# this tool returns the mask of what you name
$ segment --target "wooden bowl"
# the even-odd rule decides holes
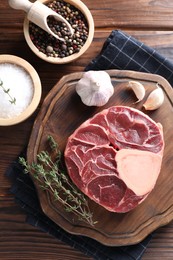
[[[84,45],[83,45],[78,53],[75,53],[63,58],[57,57],[52,57],[48,56],[42,52],[38,50],[39,49],[35,46],[30,37],[29,30],[29,21],[26,15],[24,22],[23,31],[24,29],[24,35],[27,43],[33,52],[40,58],[50,63],[58,64],[62,64],[69,63],[77,59],[82,55],[84,54],[91,44],[94,36],[94,23],[93,18],[89,10],[85,4],[79,0],[65,0],[65,2],[70,4],[72,5],[82,12],[82,13],[85,17],[88,24],[89,31],[87,40],[86,41]],[[42,3],[47,4],[45,3],[53,2],[53,0],[37,0],[40,1]]]
[[[36,109],[40,101],[41,95],[41,82],[39,77],[37,73],[33,67],[25,60],[19,57],[11,55],[0,55],[0,64],[4,64],[15,65],[18,67],[23,69],[27,76],[31,78],[32,85],[30,86],[33,88],[32,92],[33,90],[32,98],[29,104],[20,114],[13,117],[5,118],[1,116],[0,119],[0,126],[5,126],[14,125],[19,123],[25,120],[30,116],[31,116]],[[21,86],[19,81],[19,89],[18,91],[22,92],[22,84]],[[10,78],[10,73],[9,76]]]

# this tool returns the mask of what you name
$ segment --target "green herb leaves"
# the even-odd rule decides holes
[[[4,85],[3,87],[3,82],[0,78],[0,86],[2,89],[4,93],[6,93],[9,97],[10,98],[9,101],[11,104],[16,104],[16,98],[15,97],[13,98],[9,92],[10,92],[10,89],[5,89]]]
[[[61,203],[67,212],[71,212],[77,216],[79,220],[81,220],[93,226],[97,222],[94,222],[92,218],[92,214],[89,209],[88,202],[83,193],[78,190],[76,186],[75,187],[68,175],[65,167],[62,162],[62,157],[61,152],[58,147],[58,145],[55,141],[52,136],[48,136],[48,140],[50,152],[46,151],[41,151],[37,156],[37,162],[33,162],[30,166],[23,157],[19,157],[19,161],[24,167],[25,173],[31,172],[34,177],[39,183],[41,188],[48,191],[53,195],[54,199]]]

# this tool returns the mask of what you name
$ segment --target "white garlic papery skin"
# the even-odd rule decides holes
[[[143,107],[147,110],[153,110],[157,109],[163,104],[164,100],[164,95],[163,90],[159,87],[157,85],[157,89],[153,90],[148,97],[146,101],[143,105]]]
[[[128,86],[132,89],[138,100],[134,103],[137,103],[139,102],[144,98],[145,94],[145,89],[143,85],[139,82],[135,81],[129,81],[129,85]]]
[[[105,105],[113,94],[114,92],[114,88],[111,82],[111,79],[108,73],[104,71],[87,71],[89,72],[84,72],[82,78],[77,82],[76,87],[76,91],[79,96],[80,96],[83,103],[88,106],[101,106]]]

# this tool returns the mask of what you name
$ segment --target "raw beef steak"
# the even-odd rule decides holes
[[[108,210],[114,212],[127,212],[133,209],[145,199],[154,187],[160,171],[162,160],[164,144],[162,128],[161,124],[155,122],[148,116],[136,109],[124,106],[114,106],[102,111],[83,123],[69,138],[65,150],[65,160],[69,175],[78,188],[90,198]]]

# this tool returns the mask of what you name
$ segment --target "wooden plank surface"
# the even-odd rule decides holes
[[[25,223],[25,214],[20,207],[15,204],[13,196],[9,193],[10,183],[4,174],[9,165],[17,156],[23,148],[27,145],[34,120],[45,97],[51,89],[63,75],[73,72],[83,71],[84,67],[98,54],[105,40],[113,29],[121,29],[147,44],[153,47],[173,62],[173,1],[161,0],[143,0],[139,1],[133,0],[106,0],[85,0],[83,1],[90,9],[95,22],[95,34],[93,42],[88,51],[79,59],[74,63],[63,65],[55,65],[46,63],[35,56],[31,51],[25,42],[22,29],[22,25],[24,17],[24,12],[11,9],[8,5],[8,0],[0,0],[0,54],[11,54],[19,56],[25,59],[32,64],[39,74],[42,82],[43,89],[42,100],[36,112],[26,121],[16,126],[6,127],[0,127],[0,259],[6,260],[13,259],[27,259],[31,260],[40,259],[49,259],[53,260],[62,259],[68,260],[79,259],[81,260],[90,259],[78,251],[56,240],[52,237]],[[170,224],[157,230],[142,259],[173,259],[173,223]]]

